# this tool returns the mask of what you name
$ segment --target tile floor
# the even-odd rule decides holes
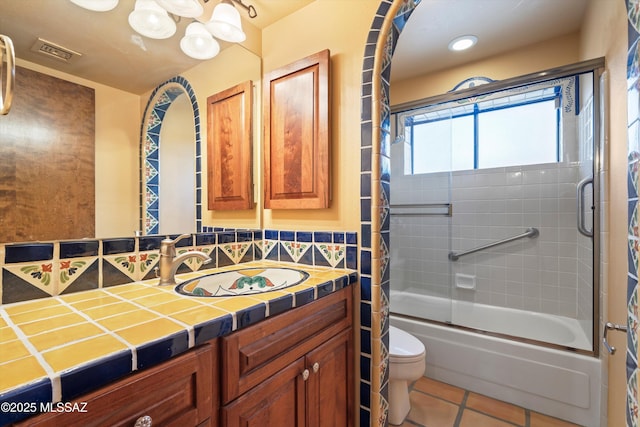
[[[579,427],[575,424],[554,418],[520,407],[424,377],[413,384],[410,396],[412,408],[402,427],[511,427],[515,426],[524,427]]]

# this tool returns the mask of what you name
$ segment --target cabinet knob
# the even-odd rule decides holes
[[[314,373],[317,373],[319,370],[320,366],[318,362],[317,362],[313,364],[312,369]]]
[[[152,427],[152,418],[149,416],[142,416],[136,420],[134,427]]]
[[[309,377],[310,373],[308,369],[305,369],[302,373],[302,377],[305,382]]]

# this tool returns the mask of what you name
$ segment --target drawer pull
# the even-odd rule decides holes
[[[310,373],[308,369],[305,369],[302,373],[302,377],[304,381],[307,381],[309,377]]]
[[[317,362],[313,364],[312,369],[314,373],[317,373],[318,372],[320,367],[318,362]]]
[[[152,418],[149,416],[144,416],[137,419],[135,424],[134,427],[152,427]]]

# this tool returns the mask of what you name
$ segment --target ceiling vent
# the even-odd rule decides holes
[[[73,50],[66,48],[44,39],[38,38],[38,39],[31,48],[32,51],[43,54],[57,59],[64,62],[70,63],[74,61],[78,58],[82,56],[82,54]]]

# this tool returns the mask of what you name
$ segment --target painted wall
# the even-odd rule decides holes
[[[268,72],[324,49],[329,49],[331,53],[331,134],[332,200],[330,208],[319,210],[265,210],[264,215],[264,228],[288,229],[295,223],[295,230],[320,230],[324,229],[347,230],[359,229],[360,217],[358,201],[360,189],[360,117],[361,73],[365,41],[379,2],[371,0],[317,0],[297,12],[276,22],[263,30],[263,59],[264,71]]]
[[[573,33],[529,46],[450,69],[435,72],[414,78],[397,81],[393,80],[393,69],[392,67],[390,105],[397,105],[414,100],[442,94],[451,90],[459,83],[471,77],[486,77],[497,80],[523,75],[572,63],[578,62],[579,42],[580,42],[578,33]]]
[[[138,164],[139,130],[140,123],[139,96],[80,78],[29,62],[17,59],[16,64],[23,67],[95,89],[95,106],[96,112],[95,133],[96,137],[95,148],[95,166],[96,180],[95,184],[96,202],[95,211],[96,237],[130,236],[138,228],[139,168]]]
[[[260,133],[261,125],[261,100],[260,95],[261,61],[258,56],[239,45],[234,45],[224,50],[217,56],[211,60],[205,61],[193,68],[181,74],[189,83],[195,92],[200,113],[201,124],[200,129],[202,145],[203,208],[202,213],[203,226],[241,228],[261,228],[261,197],[256,198],[256,206],[253,210],[235,211],[208,211],[207,206],[207,166],[206,162],[207,150],[207,97],[248,80],[252,80],[255,88],[254,95],[254,165],[254,183],[257,188],[255,194],[260,196],[261,158],[261,137]],[[140,97],[142,112],[152,91]]]
[[[163,145],[159,158],[160,166],[159,186],[160,198],[164,202],[160,205],[159,214],[160,224],[159,228],[160,234],[178,234],[196,231],[195,225],[196,209],[195,173],[196,167],[195,131],[193,126],[188,126],[194,122],[193,111],[190,100],[187,95],[181,95],[172,102],[164,118],[160,133],[160,139]],[[184,191],[189,188],[193,191]]]
[[[601,315],[603,320],[626,325],[627,244],[627,101],[626,78],[627,42],[627,24],[625,1],[591,0],[585,17],[581,39],[581,49],[580,58],[587,58],[597,56],[606,56],[606,67],[609,72],[609,124],[607,146],[608,155],[603,158],[603,168],[609,169],[609,182],[605,184],[609,199],[605,201],[605,209],[608,213],[608,220],[604,226],[605,235],[609,236],[603,240],[603,253],[608,255],[608,264],[604,269],[606,284],[603,288],[603,311]],[[612,357],[608,357],[608,426],[612,427],[625,425],[626,383],[625,376],[625,353],[621,351]],[[613,333],[607,336],[611,344],[621,349],[626,348],[626,335],[621,333]]]

